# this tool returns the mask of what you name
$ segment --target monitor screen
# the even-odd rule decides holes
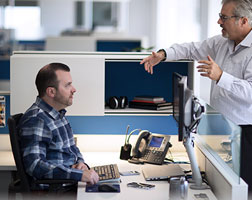
[[[187,77],[181,75],[177,73],[173,73],[173,116],[176,121],[178,125],[178,137],[179,141],[183,141],[186,136],[187,138],[187,134],[188,128],[192,122],[192,92],[187,86]]]
[[[179,91],[178,89],[179,85],[180,80],[181,82],[182,77],[183,76],[177,73],[173,73],[173,116],[177,123],[179,122]]]

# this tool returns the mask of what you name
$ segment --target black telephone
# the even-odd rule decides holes
[[[170,135],[154,134],[146,130],[142,130],[139,134],[135,147],[133,149],[133,160],[138,158],[139,162],[140,162],[156,164],[163,164],[166,155],[169,148],[170,147],[172,146],[169,141],[170,139]]]

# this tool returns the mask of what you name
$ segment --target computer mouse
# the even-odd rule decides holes
[[[100,184],[98,187],[98,191],[101,192],[117,192],[118,191],[117,188],[116,189],[113,185],[107,184]]]

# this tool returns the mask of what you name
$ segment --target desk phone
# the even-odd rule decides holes
[[[163,164],[166,155],[168,150],[171,145],[169,141],[171,136],[167,135],[157,134],[153,134],[148,131],[145,130],[140,132],[135,146],[133,150],[133,158],[138,158],[139,160],[140,161],[148,163],[157,164]]]

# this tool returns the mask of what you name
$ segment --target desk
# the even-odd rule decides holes
[[[169,200],[169,185],[167,181],[150,181],[146,182],[142,174],[142,170],[141,171],[142,165],[131,164],[126,161],[119,159],[119,153],[110,152],[89,152],[87,153],[83,153],[85,160],[90,166],[110,164],[116,163],[118,165],[119,171],[123,171],[136,170],[141,172],[141,175],[137,176],[121,176],[121,181],[122,181],[120,185],[121,191],[120,193],[86,193],[85,188],[86,184],[79,181],[78,188],[77,200],[102,200],[106,199],[127,200],[139,199],[150,200],[156,199],[161,200]],[[133,181],[154,184],[156,188],[149,190],[131,188],[127,187],[127,183],[131,182]],[[194,200],[193,194],[206,193],[210,200],[217,200],[216,198],[210,189],[206,190],[194,190],[188,189],[188,200]],[[188,169],[189,165],[183,165],[181,168]]]
[[[247,186],[243,180],[239,184],[234,181],[223,166],[218,163],[208,150],[208,149],[203,146],[200,141],[197,141],[196,149],[199,154],[197,155],[203,168],[202,169],[206,171],[209,183],[211,180],[212,188],[214,193],[219,199],[228,200],[237,200],[235,199],[247,200]],[[119,170],[123,171],[124,169],[129,170],[141,169],[141,166],[130,164],[125,161],[119,160],[119,153],[113,153],[97,152],[93,153],[89,152],[83,152],[83,155],[87,163],[91,165],[91,166],[109,164],[113,163],[117,163],[119,167]],[[11,151],[0,151],[0,199],[8,199],[8,185],[11,180],[11,172],[16,171],[16,169],[12,153]],[[103,194],[102,198],[100,194],[89,194],[85,193],[85,184],[81,183],[79,185],[78,195],[79,199],[87,198],[88,199],[103,199],[112,196],[111,199],[116,198],[123,199],[125,195],[128,198],[132,197],[141,196],[140,191],[132,190],[134,188],[125,188],[127,182],[133,181],[132,177],[122,177],[121,190],[123,191],[119,194]],[[161,199],[168,199],[169,185],[165,182],[154,182],[156,188],[151,192],[147,192],[153,195],[149,198],[156,199],[157,196]],[[185,152],[173,152],[173,158],[177,161],[184,161],[188,158]],[[206,192],[210,199],[216,199],[213,195],[211,191]],[[189,196],[191,196],[192,192],[199,193],[203,191],[193,191],[189,190]],[[142,176],[138,176],[138,181],[145,181]],[[157,194],[159,191],[159,187],[163,194],[163,198],[162,198],[161,194]],[[167,190],[167,193],[162,191]],[[166,186],[162,186],[163,183]],[[200,147],[199,151],[197,149]]]
[[[10,151],[0,151],[0,181],[0,199],[8,199],[8,186],[11,181],[12,177],[12,172],[17,170],[16,169],[16,168],[12,152]]]
[[[16,168],[13,155],[11,151],[0,151],[0,171],[16,171]]]
[[[169,196],[169,185],[167,181],[150,181],[146,182],[142,174],[139,176],[121,176],[122,181],[120,185],[121,191],[120,193],[85,193],[85,183],[79,182],[78,189],[77,200],[94,200],[111,199],[128,200],[139,199],[152,200],[154,199],[163,200],[161,199],[168,200]],[[83,156],[86,162],[91,166],[110,164],[116,163],[118,166],[120,171],[136,170],[142,172],[141,167],[142,169],[142,165],[131,164],[126,161],[119,159],[119,152],[82,152]],[[6,179],[10,180],[11,176],[11,171],[16,171],[16,167],[14,161],[13,156],[11,151],[0,151],[0,158],[5,158],[0,160],[0,172],[1,178],[3,185],[1,186],[6,192],[2,193],[3,197],[7,197],[7,191],[9,181],[5,181]],[[137,189],[133,188],[129,188],[126,186],[128,182],[132,182],[133,181],[155,184],[156,186],[154,189],[150,190]],[[211,190],[194,190],[188,189],[188,200],[194,200],[193,195],[200,193],[206,193],[210,200],[217,200]],[[180,157],[183,161],[186,157],[182,154],[178,155],[174,153],[174,157]],[[189,165],[183,165],[182,168],[188,170]]]

